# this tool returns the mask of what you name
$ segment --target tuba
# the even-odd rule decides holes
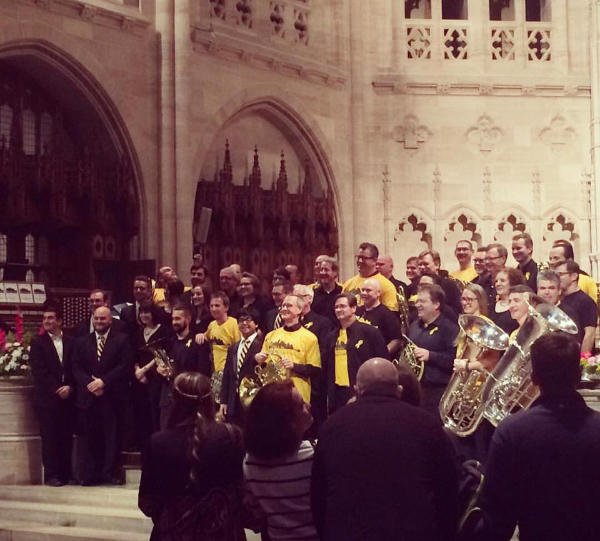
[[[238,391],[241,404],[244,409],[248,407],[260,389],[264,386],[270,383],[285,381],[291,378],[291,372],[281,364],[282,355],[274,353],[269,353],[267,361],[261,365],[255,367],[255,375],[250,377],[246,376],[240,382]]]
[[[493,372],[494,376],[493,381],[488,380],[483,391],[485,404],[483,415],[492,425],[496,426],[513,412],[520,409],[527,409],[539,396],[539,388],[533,384],[531,377],[531,366],[530,351],[533,344],[538,338],[550,332],[561,331],[570,334],[577,334],[577,326],[561,309],[544,301],[539,296],[532,296],[528,302],[528,316],[519,330],[514,341],[501,358]]]
[[[415,374],[418,380],[420,381],[423,375],[425,366],[423,361],[418,360],[415,355],[415,350],[418,346],[404,334],[403,336],[407,342],[406,344],[400,353],[398,359],[394,359],[393,363],[397,365],[404,365],[409,367]]]
[[[153,354],[153,359],[142,368],[144,374],[156,364],[157,368],[166,369],[168,374],[166,379],[171,379],[175,373],[174,361],[169,357],[164,348],[160,347],[159,342],[165,339],[159,339],[140,348],[141,351],[148,351]]]
[[[444,426],[460,437],[465,437],[473,433],[479,425],[482,419],[484,404],[482,400],[482,391],[487,380],[492,376],[488,370],[473,370],[468,372],[454,372],[440,400],[439,411]],[[457,351],[457,358],[464,359],[479,360],[491,350],[496,351],[502,351],[508,347],[509,337],[503,330],[490,321],[480,316],[472,315],[461,315],[458,321],[463,339],[459,344]]]

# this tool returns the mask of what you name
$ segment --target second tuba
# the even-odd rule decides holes
[[[483,410],[482,391],[487,380],[492,377],[490,372],[486,370],[474,370],[467,372],[454,372],[440,400],[439,411],[444,426],[460,437],[464,437],[473,433],[479,425],[483,417]],[[475,360],[481,360],[489,351],[503,351],[508,347],[509,337],[502,329],[486,318],[474,315],[461,315],[458,321],[463,338],[457,350],[457,358]]]
[[[494,371],[494,381],[488,381],[484,390],[485,405],[483,415],[493,426],[497,426],[503,420],[516,410],[528,408],[538,397],[540,393],[539,389],[531,380],[531,360],[530,351],[533,344],[539,337],[553,331],[560,331],[570,334],[577,334],[577,325],[561,309],[544,301],[539,296],[533,296],[527,302],[529,315],[517,333],[516,337],[498,363]]]

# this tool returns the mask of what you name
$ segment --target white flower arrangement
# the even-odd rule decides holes
[[[29,359],[31,336],[28,332],[24,334],[21,342],[17,341],[13,333],[7,333],[5,344],[0,344],[1,349],[3,345],[3,350],[0,354],[0,376],[5,375],[25,375],[30,372]]]

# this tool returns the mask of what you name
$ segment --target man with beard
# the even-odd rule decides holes
[[[371,278],[378,280],[380,284],[382,292],[381,297],[381,302],[391,310],[396,312],[399,310],[396,289],[390,281],[377,271],[377,262],[379,255],[378,247],[373,244],[365,242],[360,245],[356,258],[358,270],[358,274],[346,281],[343,286],[343,293],[349,292],[356,295],[358,303],[362,304],[360,297],[360,290],[365,280]]]
[[[171,368],[164,366],[157,366],[157,372],[163,378],[159,405],[160,409],[160,420],[161,430],[166,427],[172,403],[172,383],[176,376],[183,372],[190,371],[200,372],[210,378],[211,374],[211,365],[208,344],[197,344],[190,330],[192,316],[190,308],[186,305],[181,304],[175,306],[172,311],[172,327],[175,334],[167,344],[167,353],[171,361]]]
[[[473,251],[473,247],[471,241],[467,240],[461,240],[457,242],[454,253],[459,265],[459,269],[449,273],[450,277],[463,283],[467,283],[472,281],[477,277],[477,273],[472,263]]]
[[[342,286],[337,282],[339,270],[337,260],[328,256],[318,256],[322,258],[318,272],[318,283],[313,285],[314,295],[312,306],[313,311],[329,319],[333,326],[337,325],[334,307],[336,297],[342,292]]]

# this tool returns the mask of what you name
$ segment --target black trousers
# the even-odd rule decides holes
[[[436,385],[426,384],[422,386],[421,407],[427,411],[432,415],[442,424],[442,421],[439,412],[439,404],[442,396],[446,388],[446,384]]]
[[[347,404],[347,403],[354,395],[354,387],[348,387],[335,385],[334,390],[332,403],[329,404],[330,414],[336,411]]]
[[[82,438],[81,445],[79,449],[80,457],[80,470],[81,480],[85,482],[100,482],[101,480],[110,481],[118,477],[120,473],[120,456],[122,448],[122,419],[123,405],[118,401],[102,396],[94,400],[88,409],[79,410],[80,429]]]
[[[42,444],[42,460],[44,468],[44,481],[54,478],[64,483],[68,483],[71,477],[71,463],[73,440],[74,417],[75,412],[72,400],[60,400],[48,407],[36,407],[36,413],[39,421]]]

